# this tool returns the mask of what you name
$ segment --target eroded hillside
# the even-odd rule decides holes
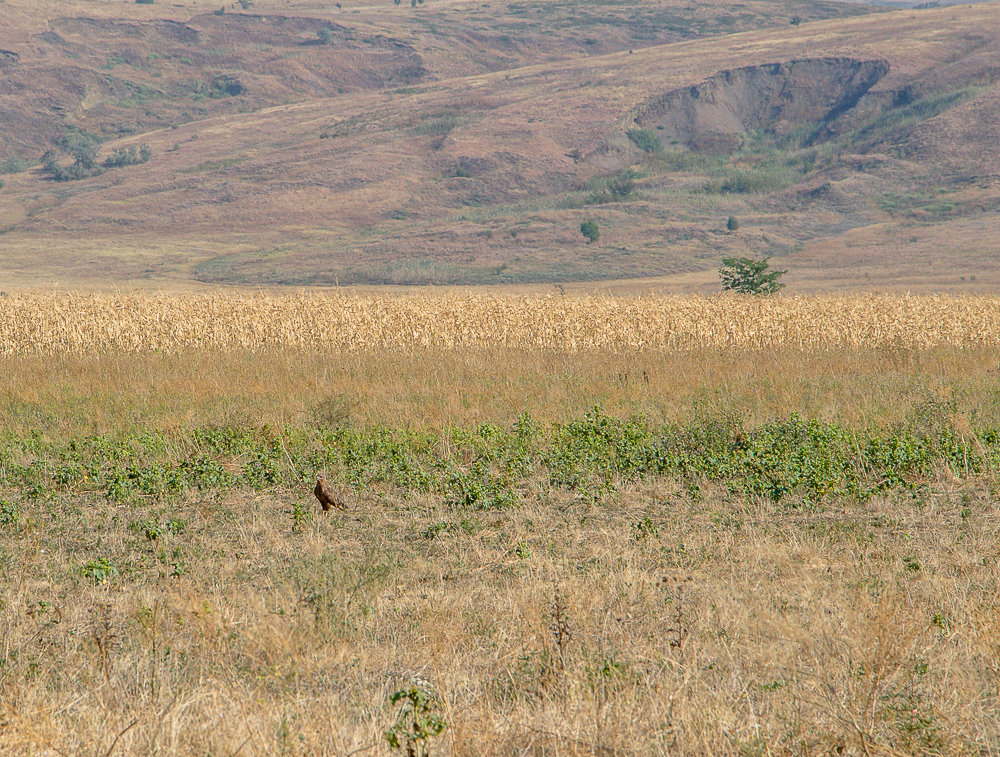
[[[129,64],[120,38],[111,74],[125,69],[153,77],[158,60],[176,60],[193,32],[200,50],[236,50],[214,76],[210,59],[191,60],[190,70],[221,92],[185,100],[174,92],[152,102],[143,132],[101,146],[102,151],[143,142],[152,146],[152,161],[77,181],[53,182],[39,167],[9,175],[0,196],[2,275],[13,283],[44,279],[296,285],[456,283],[497,284],[639,279],[672,289],[713,285],[718,260],[725,254],[772,254],[797,287],[989,288],[1000,283],[991,258],[1000,218],[1000,158],[997,151],[1000,3],[794,23],[711,39],[631,47],[643,26],[622,21],[654,7],[621,6],[605,24],[601,44],[621,51],[587,55],[567,43],[578,27],[552,22],[508,46],[501,57],[498,28],[478,48],[453,29],[446,50],[424,26],[431,13],[454,25],[461,10],[466,28],[481,6],[427,5],[428,14],[405,33],[377,35],[373,11],[350,12],[351,23],[318,23],[286,9],[280,19],[261,12],[247,13],[158,20],[154,28],[174,35],[178,49],[143,65]],[[556,2],[511,7],[511,19],[564,9]],[[601,239],[588,245],[578,230],[585,218],[599,223]],[[97,121],[116,113],[103,92],[90,109]],[[93,24],[75,22],[76,35],[92,34]],[[467,75],[446,78],[455,66],[465,66]],[[725,229],[729,215],[739,220],[738,231]],[[295,67],[281,51],[300,51]],[[242,44],[252,27],[256,43]],[[299,96],[281,98],[294,84]],[[173,123],[153,130],[158,117]]]
[[[489,0],[461,3],[442,0],[394,5],[388,2],[304,3],[287,0],[245,0],[227,5],[197,2],[141,5],[87,1],[53,3],[10,0],[3,10],[13,16],[0,50],[0,118],[7,127],[0,143],[0,157],[41,154],[68,129],[87,129],[102,138],[112,138],[220,115],[252,111],[267,106],[493,71],[780,24],[868,12],[837,3],[796,0],[781,2],[722,3],[689,9],[677,0],[620,3],[603,0],[581,4],[572,0],[527,0],[510,4]]]

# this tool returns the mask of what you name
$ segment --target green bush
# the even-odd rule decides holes
[[[588,244],[596,241],[599,239],[600,235],[599,229],[597,223],[592,220],[588,220],[581,223],[580,230],[581,234],[588,240]]]
[[[585,204],[601,204],[628,199],[635,191],[635,180],[640,174],[629,168],[615,175],[602,177],[596,177],[587,182],[586,186],[591,192],[584,201]]]
[[[97,163],[97,156],[100,142],[100,138],[91,132],[72,128],[57,141],[57,147],[72,157],[74,162],[67,166],[61,165],[57,153],[53,150],[48,150],[42,158],[42,165],[52,178],[58,181],[65,181],[81,179],[99,175],[103,172],[104,168]]]
[[[719,271],[723,284],[723,289],[745,294],[772,294],[783,288],[784,284],[779,281],[780,277],[788,271],[769,271],[769,256],[759,260],[743,257],[739,258],[728,257],[723,259],[723,266]]]
[[[627,138],[640,149],[648,153],[659,153],[663,151],[663,145],[661,139],[654,131],[640,128],[637,128],[626,131]]]
[[[129,146],[117,148],[100,164],[107,169],[131,166],[146,162],[151,158],[152,151],[148,144],[143,144],[138,148],[135,146]]]
[[[629,197],[634,193],[635,187],[634,177],[629,173],[624,173],[610,179],[607,184],[608,190],[613,198],[621,200]]]
[[[33,164],[23,157],[18,155],[15,155],[0,161],[0,174],[13,174],[20,173],[27,170]]]

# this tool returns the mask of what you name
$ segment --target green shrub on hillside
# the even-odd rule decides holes
[[[34,163],[19,155],[14,155],[0,161],[0,174],[13,174],[20,173],[29,169]]]
[[[152,150],[148,144],[143,143],[139,148],[133,145],[117,148],[102,162],[102,166],[107,169],[131,166],[147,162],[151,158]]]
[[[581,234],[588,240],[588,244],[596,241],[599,239],[600,235],[599,229],[597,223],[592,220],[588,220],[581,223],[580,230]]]
[[[663,151],[663,145],[661,139],[654,131],[640,128],[627,130],[627,137],[640,149],[648,153],[659,153]]]

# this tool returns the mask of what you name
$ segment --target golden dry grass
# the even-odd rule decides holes
[[[791,349],[766,351],[702,350],[670,355],[652,352],[612,355],[596,352],[561,353],[526,350],[424,350],[341,354],[310,350],[225,351],[205,349],[173,354],[151,353],[62,356],[48,354],[0,357],[0,426],[14,435],[52,438],[151,431],[172,434],[201,424],[253,428],[320,423],[441,430],[451,426],[468,427],[488,422],[509,426],[525,411],[543,423],[571,421],[598,404],[616,417],[644,416],[654,422],[685,422],[695,416],[730,417],[751,426],[793,413],[863,427],[907,422],[914,408],[930,401],[952,401],[960,413],[983,423],[1000,422],[1000,400],[995,391],[998,363],[997,349],[888,350],[839,350],[820,353]]]
[[[10,340],[0,359],[0,511],[0,755],[391,754],[384,733],[397,719],[390,694],[420,681],[437,692],[448,729],[430,745],[433,755],[985,755],[1000,747],[996,477],[940,468],[922,477],[918,485],[865,499],[757,501],[714,481],[618,481],[603,495],[555,485],[539,470],[517,480],[515,506],[482,510],[383,483],[347,488],[350,512],[322,517],[290,461],[283,482],[261,490],[222,487],[113,499],[86,478],[61,479],[44,451],[51,442],[74,461],[71,440],[102,433],[112,455],[116,436],[144,437],[163,460],[119,459],[141,471],[182,454],[193,426],[220,426],[255,435],[317,433],[315,424],[458,429],[440,451],[482,422],[509,424],[526,410],[544,425],[576,418],[595,403],[618,417],[643,413],[654,422],[736,418],[745,427],[794,412],[854,426],[906,423],[930,400],[964,431],[999,424],[997,299],[961,297],[675,298],[440,296],[390,297],[335,294],[92,295],[17,293],[0,300],[0,333]],[[18,466],[39,471],[40,487],[13,483]],[[568,637],[557,639],[556,605]]]
[[[619,297],[597,296],[511,296],[474,294],[391,296],[319,293],[288,295],[217,293],[195,295],[77,294],[56,292],[13,294],[0,299],[0,355],[22,355],[36,353],[174,352],[194,349],[259,351],[280,348],[327,350],[338,352],[404,350],[427,348],[631,352],[671,352],[704,349],[770,350],[788,347],[813,350],[903,348],[907,349],[995,347],[1000,344],[1000,298],[975,296],[802,296],[787,298],[672,296]]]
[[[3,537],[0,755],[103,754],[134,755],[233,754],[344,755],[356,750],[389,755],[383,733],[396,719],[387,697],[395,690],[423,680],[444,698],[438,710],[450,726],[431,748],[434,755],[819,755],[990,754],[1000,736],[996,524],[997,500],[984,486],[943,484],[933,496],[892,498],[840,511],[796,513],[710,491],[693,503],[668,480],[623,489],[615,499],[595,506],[539,487],[521,508],[510,512],[470,513],[443,507],[433,499],[372,492],[359,497],[353,514],[311,518],[295,530],[288,509],[304,492],[193,498],[167,507],[151,502],[117,507],[83,496],[24,505],[31,527]],[[81,568],[102,556],[122,572],[101,584],[81,576]],[[183,530],[147,541],[141,523],[183,521]],[[571,637],[560,646],[552,630],[557,595]]]

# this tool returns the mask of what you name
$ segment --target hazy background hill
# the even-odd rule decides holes
[[[1000,236],[1000,3],[895,11],[851,3],[752,0],[728,3],[570,1],[377,3],[258,0],[236,4],[0,1],[6,27],[0,43],[0,179],[0,281],[16,284],[196,286],[200,285],[471,284],[550,286],[599,281],[603,287],[716,288],[718,261],[727,254],[772,254],[795,289],[994,289],[1000,282],[995,263]],[[92,175],[58,182],[40,160],[68,168],[82,144],[97,150]],[[101,170],[118,149],[149,145],[150,160]],[[589,245],[579,232],[584,219],[597,222],[601,239]]]

